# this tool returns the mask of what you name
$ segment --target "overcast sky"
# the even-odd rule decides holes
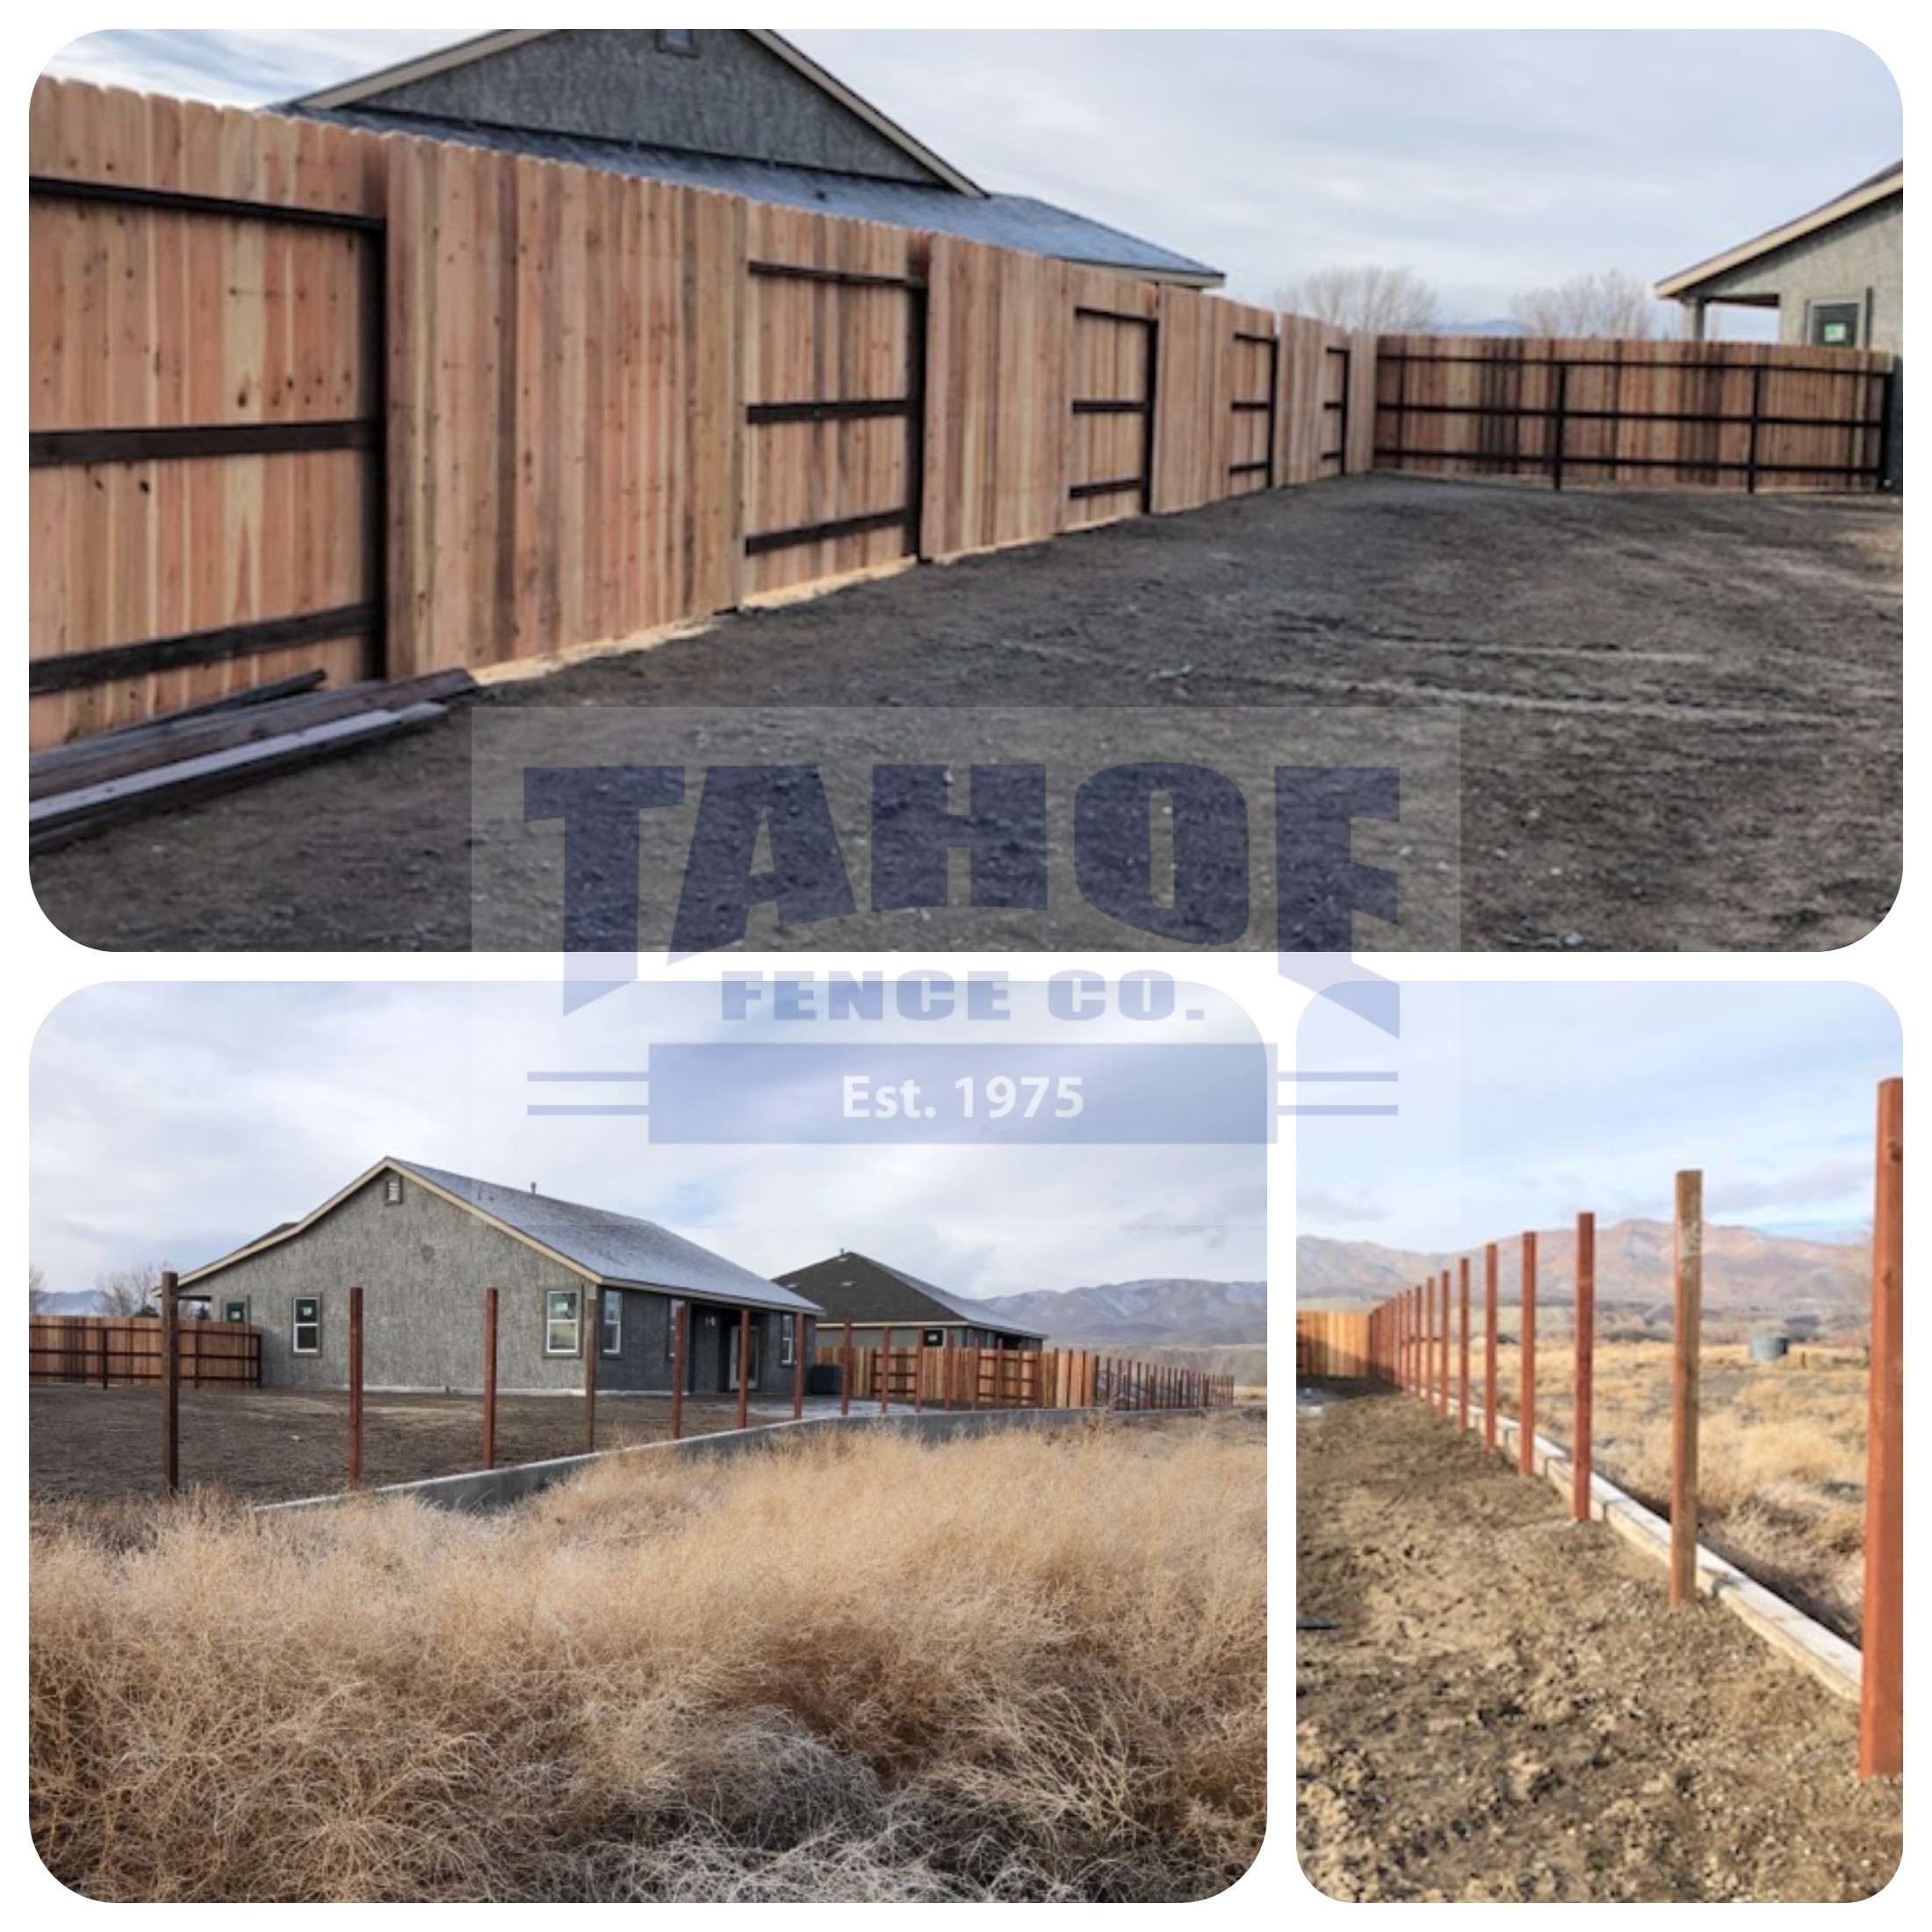
[[[1899,157],[1903,148],[1900,94],[1879,57],[1849,37],[1823,31],[1056,32],[796,32],[797,44],[984,187],[1054,201],[1222,268],[1231,292],[1264,302],[1296,277],[1334,263],[1409,266],[1438,288],[1446,320],[1478,321],[1506,315],[1511,295],[1584,272],[1620,268],[1651,282],[1810,209]],[[71,43],[54,69],[133,86],[258,104],[319,87],[468,36],[443,31],[107,31]],[[1733,309],[1724,326],[1743,336],[1763,317]]]
[[[386,1154],[655,1220],[767,1276],[798,1268],[847,1246],[970,1296],[1156,1277],[1260,1280],[1266,1274],[1265,1145],[784,1145],[797,1103],[776,1079],[743,1110],[762,1139],[739,1147],[653,1144],[646,1116],[530,1114],[530,1105],[630,1104],[637,1091],[624,1082],[532,1084],[531,1071],[647,1070],[652,1043],[825,1040],[826,1029],[773,1023],[767,1007],[749,1026],[724,1024],[717,984],[634,985],[564,1018],[557,981],[509,985],[121,984],[84,989],[54,1008],[37,1039],[32,1063],[31,1252],[54,1292],[87,1290],[102,1272],[150,1263],[188,1269],[308,1212]],[[986,1026],[889,1021],[867,1032],[896,1041],[1033,1042],[1056,1034],[1018,989],[1013,1023]],[[1253,1042],[1253,1028],[1230,1000],[1202,993],[1175,1020],[1201,1044]],[[1107,1046],[1150,1036],[1149,1025],[1106,1017],[1078,1028],[1083,1042]],[[1012,1076],[1032,1071],[1023,1042],[1000,1063]]]
[[[1395,1101],[1399,1115],[1304,1118],[1297,1139],[1298,1234],[1450,1251],[1527,1228],[1564,1226],[1586,1209],[1605,1224],[1633,1215],[1669,1219],[1676,1171],[1702,1168],[1708,1219],[1823,1238],[1849,1238],[1871,1222],[1876,1083],[1903,1071],[1900,1028],[1889,1005],[1866,987],[1829,984],[1405,985],[1401,1042],[1379,1039],[1332,1003],[1317,1001],[1303,1017],[1295,1053],[1299,1069],[1395,1071],[1394,1084],[1346,1088],[1345,1099]],[[1300,1099],[1343,1099],[1342,1087],[1316,1091],[1304,1080]]]

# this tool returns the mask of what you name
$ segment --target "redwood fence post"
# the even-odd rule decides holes
[[[1702,1247],[1701,1171],[1682,1171],[1676,1175],[1675,1227],[1675,1354],[1673,1376],[1669,1604],[1675,1608],[1694,1599],[1698,1503],[1698,1445]]]
[[[879,1413],[883,1416],[889,1412],[890,1389],[890,1369],[892,1334],[892,1330],[887,1326],[882,1330],[877,1361]]]
[[[1458,1259],[1460,1314],[1459,1339],[1460,1344],[1458,1424],[1459,1431],[1469,1429],[1470,1323],[1470,1266],[1468,1258],[1465,1256]]]
[[[1446,1417],[1450,1405],[1451,1354],[1451,1272],[1446,1268],[1440,1272],[1440,1330],[1438,1362],[1438,1376],[1437,1403],[1438,1414]]]
[[[359,1285],[349,1287],[348,1421],[349,1424],[348,1487],[358,1488],[362,1479],[362,1446],[364,1409],[364,1366],[363,1357],[364,1327],[363,1289]]]
[[[737,1388],[736,1428],[742,1431],[747,1425],[750,1360],[751,1309],[747,1307],[740,1307],[737,1361]]]
[[[840,1400],[840,1416],[849,1415],[851,1398],[851,1384],[854,1366],[853,1353],[853,1321],[848,1317],[845,1323],[841,1350]]]
[[[1520,1332],[1521,1365],[1518,1465],[1520,1473],[1534,1474],[1535,1405],[1535,1344],[1537,1236],[1533,1231],[1525,1231],[1521,1237],[1521,1307]]]
[[[922,1413],[923,1397],[925,1350],[925,1331],[921,1330],[913,1352],[913,1407],[915,1414]]]
[[[1484,1437],[1486,1447],[1493,1451],[1496,1446],[1497,1404],[1497,1364],[1499,1244],[1492,1242],[1485,1245],[1485,1353]]]
[[[673,1366],[670,1420],[670,1438],[679,1440],[681,1431],[682,1401],[686,1380],[688,1304],[681,1301],[675,1307],[673,1322]]]
[[[584,1337],[584,1384],[583,1388],[584,1449],[586,1453],[594,1453],[595,1446],[596,1368],[602,1333],[602,1289],[594,1286],[588,1290],[585,1299],[587,1319]]]
[[[482,1461],[485,1470],[494,1468],[495,1457],[499,1290],[493,1286],[486,1290],[485,1303]]]
[[[1859,1777],[1899,1776],[1902,1770],[1902,1604],[1903,1589],[1902,1431],[1902,1291],[1903,1080],[1894,1077],[1878,1087],[1872,1251]]]
[[[163,1402],[162,1431],[163,1476],[166,1491],[170,1495],[177,1494],[179,1484],[178,1457],[179,1436],[178,1295],[177,1273],[163,1270],[161,1279]]]
[[[802,1311],[793,1316],[794,1351],[793,1374],[793,1419],[802,1418],[805,1380],[806,1316]]]
[[[1571,1505],[1573,1519],[1581,1522],[1590,1520],[1592,1456],[1594,1339],[1595,1230],[1593,1213],[1580,1213],[1576,1219],[1574,1344],[1572,1490]]]

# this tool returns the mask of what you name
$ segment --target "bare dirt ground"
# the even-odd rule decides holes
[[[179,1467],[183,1486],[223,1489],[256,1503],[335,1493],[346,1485],[347,1395],[278,1389],[205,1390],[181,1392]],[[30,1496],[109,1498],[162,1494],[161,1390],[157,1388],[41,1387],[30,1390],[29,1452]],[[480,1467],[481,1408],[476,1396],[365,1394],[362,1476],[370,1486],[463,1473]],[[579,1454],[585,1449],[580,1402],[572,1396],[500,1396],[495,1459],[500,1466]],[[601,1450],[668,1438],[668,1398],[604,1396],[597,1405],[597,1447]],[[735,1402],[686,1399],[682,1432],[690,1437],[735,1428]],[[789,1415],[789,1402],[781,1409],[752,1408],[753,1424]]]
[[[1666,1610],[1663,1574],[1598,1525],[1572,1525],[1552,1488],[1524,1477],[1418,1404],[1378,1391],[1333,1404],[1297,1422],[1297,1612],[1338,1626],[1297,1634],[1298,1845],[1302,1870],[1321,1891],[1341,1900],[1839,1901],[1867,1897],[1890,1879],[1900,1851],[1900,1784],[1856,1779],[1857,1712],[1771,1653],[1715,1604]]]
[[[813,602],[727,618],[705,634],[492,691],[443,727],[40,856],[32,875],[46,914],[71,938],[106,950],[465,949],[470,945],[470,722],[479,706],[1457,706],[1462,724],[1463,946],[1468,949],[1824,949],[1851,942],[1884,917],[1899,881],[1901,840],[1901,523],[1896,499],[1572,493],[1377,475],[1253,497],[864,584]],[[1063,927],[1049,912],[1023,944],[1051,949]],[[555,950],[559,934],[531,932],[528,949]]]

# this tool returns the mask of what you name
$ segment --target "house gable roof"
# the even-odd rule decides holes
[[[776,1278],[784,1285],[811,1296],[824,1311],[824,1318],[874,1325],[966,1325],[1037,1341],[1042,1339],[1034,1330],[1017,1328],[999,1318],[994,1310],[955,1295],[905,1272],[858,1253],[847,1251]]]
[[[1654,292],[1661,299],[1670,299],[1694,293],[1698,285],[1732,273],[1884,200],[1904,192],[1904,166],[1902,159],[1807,213],[1656,283]]]
[[[297,1237],[386,1171],[400,1173],[597,1285],[655,1289],[699,1299],[792,1312],[818,1313],[811,1301],[649,1221],[480,1180],[415,1163],[386,1157],[301,1220],[284,1225],[235,1251],[180,1278],[184,1287],[256,1253]]]
[[[487,61],[564,30],[499,30],[300,97],[288,104],[292,108],[330,110],[372,105],[378,97],[453,69]],[[984,193],[975,183],[778,33],[768,30],[734,30],[752,40],[955,193],[978,198]]]

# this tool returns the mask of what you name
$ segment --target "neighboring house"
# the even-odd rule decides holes
[[[1045,1345],[1042,1335],[999,1325],[987,1308],[863,1255],[842,1251],[839,1255],[776,1278],[782,1285],[808,1297],[822,1310],[820,1341],[843,1344],[847,1320],[852,1323],[854,1346],[876,1346],[884,1330],[890,1328],[894,1346],[1006,1348],[1036,1350]]]
[[[1195,287],[1216,287],[1224,278],[1210,266],[1027,196],[989,194],[775,32],[764,30],[501,30],[283,105],[283,111],[378,131],[397,130],[728,192],[749,198],[962,238]]]
[[[1657,283],[1655,293],[1686,306],[1693,340],[1705,338],[1706,310],[1712,303],[1770,307],[1779,311],[1779,339],[1785,343],[1901,352],[1903,344],[1903,164],[1901,161],[1806,214]]]
[[[208,1295],[215,1318],[255,1323],[262,1330],[261,1376],[263,1385],[330,1389],[346,1387],[350,1286],[364,1288],[364,1384],[371,1388],[478,1390],[483,1384],[485,1290],[498,1288],[498,1381],[504,1391],[573,1391],[584,1387],[586,1345],[597,1349],[596,1381],[603,1390],[668,1391],[672,1379],[672,1310],[681,1301],[688,1308],[686,1388],[699,1394],[737,1390],[741,1310],[751,1310],[748,1388],[780,1394],[791,1390],[795,1351],[810,1351],[815,1308],[810,1301],[648,1221],[386,1157],[308,1215],[180,1278],[183,1292]]]

